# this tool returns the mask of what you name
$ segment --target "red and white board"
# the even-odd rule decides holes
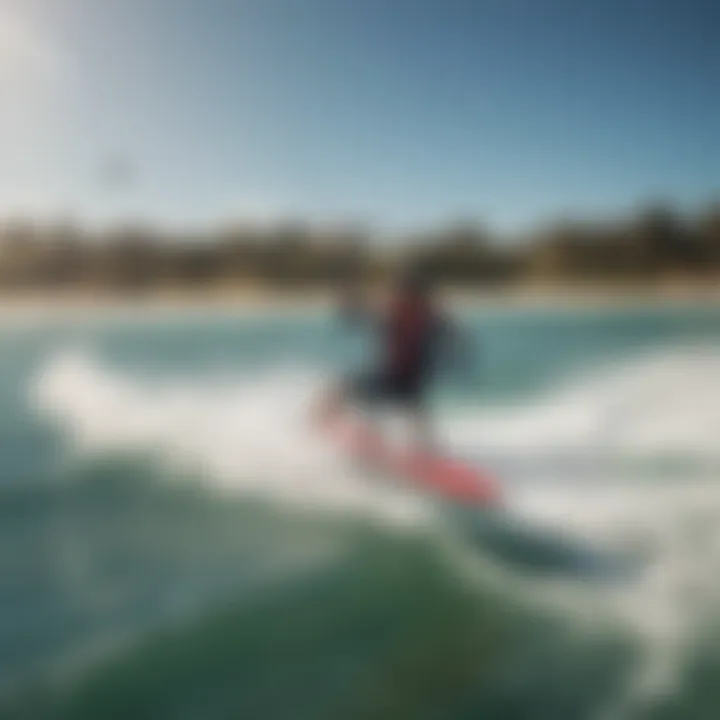
[[[363,462],[447,499],[464,503],[488,507],[500,504],[499,486],[491,476],[480,469],[456,459],[411,448],[395,447],[362,421],[348,417],[338,417],[325,424],[326,431],[348,452]]]

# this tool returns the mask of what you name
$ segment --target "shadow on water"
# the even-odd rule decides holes
[[[543,528],[536,527],[504,510],[483,511],[472,508],[451,507],[445,510],[447,518],[461,530],[464,537],[477,546],[479,550],[511,568],[527,574],[559,579],[612,583],[631,580],[640,567],[639,558],[603,550],[572,536]]]

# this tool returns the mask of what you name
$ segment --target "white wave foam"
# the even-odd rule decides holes
[[[167,461],[198,471],[218,490],[278,498],[300,508],[323,510],[353,510],[371,513],[401,523],[414,523],[425,512],[422,500],[390,486],[371,486],[310,426],[308,413],[323,386],[317,373],[295,369],[276,370],[248,378],[203,379],[199,381],[145,381],[108,370],[87,354],[73,350],[51,360],[39,377],[34,390],[35,404],[45,413],[61,421],[80,451],[91,453],[125,450],[148,450],[161,454]]]
[[[720,423],[720,352],[707,348],[687,349],[647,356],[620,366],[613,366],[553,391],[552,397],[529,407],[511,408],[480,414],[473,412],[464,419],[457,419],[452,430],[453,441],[466,446],[479,442],[491,451],[503,449],[524,453],[539,451],[623,453],[630,456],[687,455],[697,459],[707,458],[720,459],[720,445],[716,440]]]

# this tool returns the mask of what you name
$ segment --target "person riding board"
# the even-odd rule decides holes
[[[339,383],[324,400],[320,409],[320,420],[330,422],[353,404],[372,409],[380,407],[395,408],[408,413],[415,442],[419,448],[427,449],[432,446],[427,396],[441,361],[447,358],[448,347],[458,348],[460,335],[455,324],[440,308],[436,300],[432,281],[426,272],[412,268],[400,274],[393,284],[388,302],[376,312],[358,294],[356,290],[351,290],[345,299],[343,313],[346,320],[368,323],[379,336],[380,354],[372,367]],[[467,343],[462,344],[467,351]]]

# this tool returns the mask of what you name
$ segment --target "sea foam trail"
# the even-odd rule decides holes
[[[715,432],[720,426],[720,354],[711,350],[687,350],[648,357],[571,382],[531,405],[442,412],[438,423],[444,443],[460,454],[473,457],[496,473],[512,506],[534,517],[545,517],[554,524],[615,535],[618,524],[637,525],[648,512],[655,517],[663,500],[681,510],[683,498],[714,494],[720,462],[720,449]],[[311,427],[307,412],[323,387],[324,378],[314,369],[272,369],[250,376],[160,380],[143,379],[104,365],[88,353],[72,350],[49,358],[33,386],[33,403],[60,424],[81,452],[153,451],[176,463],[194,466],[218,489],[268,495],[318,507],[366,506],[368,511],[387,504],[407,507],[408,516],[423,514],[422,502],[379,483],[373,485]],[[685,464],[677,471],[658,479],[661,459],[681,459],[691,462],[692,478]]]
[[[385,484],[373,485],[312,427],[308,413],[323,387],[323,379],[312,370],[277,369],[247,377],[202,378],[194,380],[144,380],[105,367],[88,354],[74,350],[52,358],[40,374],[33,389],[34,405],[64,428],[78,452],[91,454],[122,451],[150,451],[175,466],[199,473],[217,490],[267,498],[318,511],[349,511],[374,515],[399,524],[415,524],[426,514],[424,499]]]

